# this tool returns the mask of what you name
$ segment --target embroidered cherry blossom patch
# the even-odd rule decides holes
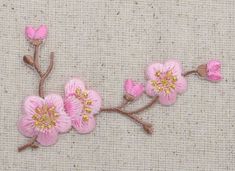
[[[54,63],[54,53],[50,52],[50,61],[46,70],[42,70],[39,62],[40,50],[47,36],[48,31],[46,25],[42,25],[37,28],[28,25],[25,29],[25,36],[34,49],[33,56],[29,55],[24,55],[23,60],[29,67],[34,69],[39,78],[38,95],[33,95],[26,98],[23,105],[23,115],[19,118],[18,127],[19,132],[25,136],[30,138],[28,142],[18,148],[19,152],[29,148],[35,149],[41,145],[44,146],[49,146],[54,144],[57,142],[59,134],[68,132],[73,127],[78,133],[83,134],[90,133],[96,126],[95,115],[105,112],[112,113],[118,113],[127,117],[142,127],[147,134],[152,134],[154,130],[153,124],[145,121],[138,115],[142,112],[152,107],[157,103],[165,105],[173,105],[176,101],[177,95],[185,92],[187,88],[187,84],[186,77],[193,74],[197,75],[206,80],[214,82],[218,82],[222,79],[221,68],[221,63],[217,60],[211,60],[206,64],[199,65],[196,69],[184,72],[179,61],[171,59],[163,63],[154,63],[148,66],[146,72],[147,82],[146,84],[128,78],[124,83],[123,88],[123,97],[120,103],[120,105],[108,107],[102,107],[102,103],[101,96],[95,90],[87,89],[83,81],[78,78],[73,78],[66,83],[64,91],[64,98],[57,94],[53,94],[45,95],[44,88],[44,83],[52,71]],[[128,110],[128,107],[141,98],[144,94],[145,91],[150,98],[148,102],[140,104],[136,109]]]

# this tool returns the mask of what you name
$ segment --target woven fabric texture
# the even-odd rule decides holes
[[[75,170],[98,171],[235,171],[235,165],[235,39],[235,0],[134,0],[27,0],[16,1],[12,0],[0,0],[0,7],[0,113],[0,171],[20,171],[32,170],[37,171],[71,171]],[[162,62],[170,58],[176,58],[181,61],[185,70],[189,70],[213,58],[222,60],[224,78],[222,82],[215,84],[193,77],[188,78],[188,91],[182,95],[178,97],[176,104],[169,107],[164,107],[158,104],[149,110],[141,114],[144,119],[154,123],[155,132],[152,136],[146,135],[142,128],[120,114],[110,113],[102,113],[97,116],[97,128],[89,135],[80,135],[73,131],[68,134],[61,135],[57,144],[51,147],[38,149],[34,151],[28,150],[21,153],[17,153],[17,147],[28,140],[17,131],[16,124],[21,114],[22,104],[24,97],[38,94],[38,77],[36,73],[25,65],[22,60],[23,55],[33,53],[24,36],[24,26],[30,24],[37,26],[42,23],[46,24],[49,29],[49,35],[42,49],[42,54],[40,59],[42,67],[46,69],[49,62],[49,55],[50,51],[55,51],[55,68],[45,84],[46,93],[57,93],[63,95],[64,84],[74,75],[84,80],[89,87],[99,92],[102,96],[104,106],[117,105],[121,102],[123,93],[123,83],[125,79],[131,78],[145,83],[144,72],[147,65],[155,61]],[[132,108],[147,102],[148,98],[141,98]]]

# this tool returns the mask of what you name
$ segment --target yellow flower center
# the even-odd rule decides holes
[[[86,114],[85,113],[82,117],[83,121],[87,122],[88,120],[89,122],[89,116]]]
[[[174,76],[172,70],[170,70],[165,73],[163,73],[159,71],[156,72],[155,75],[157,79],[156,80],[152,80],[151,83],[153,87],[154,87],[157,92],[163,92],[163,90],[166,94],[170,94],[172,90],[174,90],[176,86],[177,78],[178,77]]]
[[[86,91],[82,91],[81,89],[77,88],[75,92],[75,94],[76,98],[77,98],[81,101],[83,105],[82,116],[83,121],[88,122],[89,120],[89,115],[92,111],[93,110],[89,107],[92,105],[92,100],[88,98],[88,92]]]
[[[54,106],[50,107],[47,106],[49,105],[43,105],[42,107],[38,107],[35,109],[35,113],[32,117],[32,118],[34,121],[35,128],[36,127],[42,129],[49,129],[55,126],[56,126],[56,122],[59,116],[59,115],[60,114],[56,113],[55,108]]]

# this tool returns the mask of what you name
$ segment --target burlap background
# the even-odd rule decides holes
[[[75,170],[96,171],[150,171],[235,171],[235,165],[235,74],[235,0],[168,0],[138,0],[134,1],[128,0],[32,0],[15,1],[11,0],[0,0],[0,75],[1,79],[0,90],[0,170],[21,170],[50,171],[54,170],[63,171]],[[55,68],[46,83],[46,93],[53,92],[63,94],[63,86],[70,76],[79,76],[86,80],[89,86],[93,87],[103,95],[104,105],[118,104],[121,100],[123,80],[129,77],[144,82],[144,70],[147,64],[154,61],[162,61],[173,57],[181,60],[186,71],[212,58],[217,58],[223,62],[223,71],[224,79],[221,83],[215,84],[191,76],[188,80],[189,88],[187,92],[178,98],[177,103],[170,107],[163,107],[159,105],[140,115],[155,124],[155,133],[151,136],[145,134],[141,128],[127,118],[117,114],[102,113],[97,119],[97,129],[89,135],[79,135],[74,131],[61,136],[57,144],[48,148],[41,148],[35,151],[28,150],[17,154],[16,147],[27,141],[16,129],[16,123],[21,114],[22,101],[27,95],[37,94],[38,76],[22,62],[22,55],[33,53],[24,37],[24,27],[28,24],[39,26],[42,22],[49,26],[49,36],[43,49],[41,61],[44,68],[47,68],[49,51],[56,51]],[[146,103],[147,99],[143,99],[141,103]]]

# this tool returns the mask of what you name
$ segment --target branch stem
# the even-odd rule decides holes
[[[132,111],[126,111],[122,109],[131,101],[124,100],[124,101],[120,106],[116,107],[106,108],[102,108],[101,111],[106,112],[114,112],[122,114],[126,116],[127,116],[132,119],[136,122],[142,125],[144,129],[148,134],[152,134],[153,132],[153,125],[150,123],[143,121],[144,120],[137,115],[137,114],[149,108],[158,101],[158,97],[154,97],[149,103],[142,107],[136,110]]]
[[[41,78],[43,75],[43,74],[40,67],[39,62],[39,56],[40,44],[36,44],[38,45],[34,45],[34,67],[37,72]]]
[[[32,148],[38,148],[38,145],[35,144],[37,137],[36,135],[35,137],[34,137],[27,143],[19,147],[18,148],[18,152],[20,152],[26,149],[31,147]]]
[[[151,107],[157,102],[158,98],[158,97],[153,98],[149,103],[148,103],[144,106],[136,110],[127,112],[126,110],[125,113],[132,114],[134,113],[137,114],[144,111],[145,110]],[[101,108],[101,112],[104,111],[104,112],[107,111],[112,111],[114,109],[118,109],[116,108],[120,109],[120,107],[112,107],[108,108]]]
[[[39,96],[44,98],[44,84],[45,80],[49,75],[51,72],[53,68],[54,54],[55,53],[51,52],[50,57],[50,63],[46,71],[41,77],[39,84]]]
[[[198,74],[198,71],[196,70],[191,70],[189,71],[188,71],[182,74],[184,77],[188,76],[192,74]]]
[[[53,68],[54,62],[54,54],[52,51],[50,54],[50,62],[48,67],[44,74],[40,68],[39,61],[39,54],[41,42],[40,41],[38,42],[36,41],[31,43],[34,45],[34,54],[32,62],[31,63],[30,57],[24,56],[23,60],[24,60],[25,63],[29,64],[29,65],[34,67],[37,73],[39,74],[40,78],[39,84],[39,88],[38,92],[40,97],[44,98],[44,83],[46,79],[49,75],[51,72]],[[23,145],[18,148],[18,152],[20,152],[26,149],[27,148],[31,147],[32,148],[38,148],[38,145],[34,144],[36,143],[37,136],[36,136],[32,138],[31,138],[29,142],[24,145]]]

